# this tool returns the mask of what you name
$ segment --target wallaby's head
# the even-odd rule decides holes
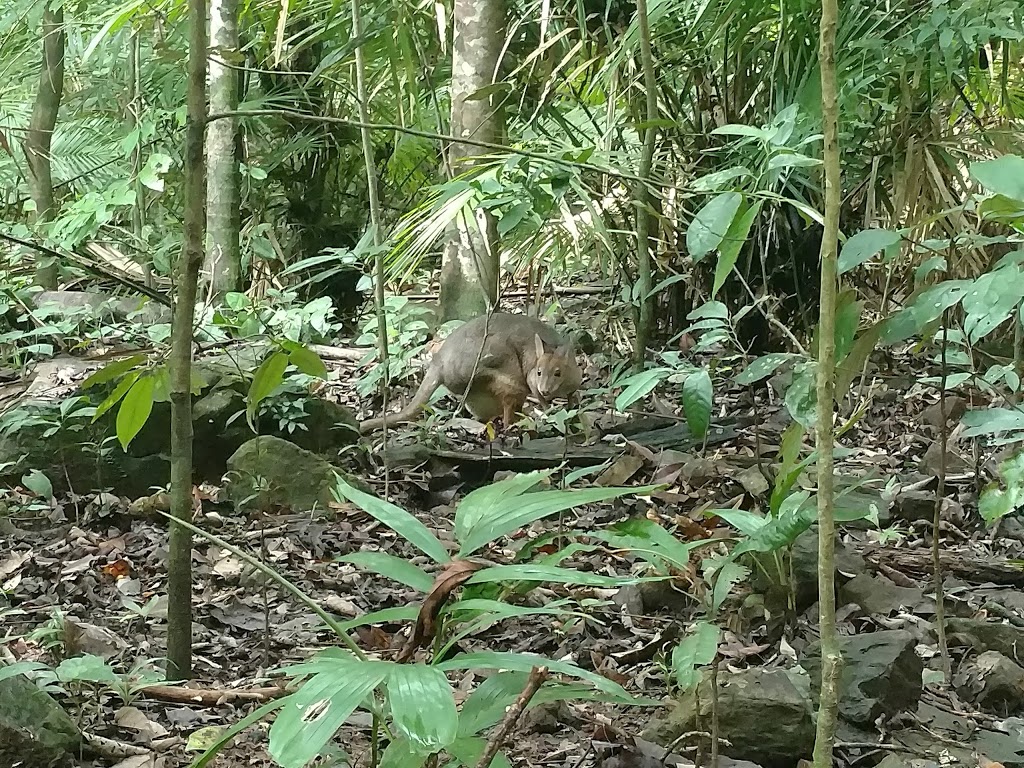
[[[535,334],[536,361],[528,373],[528,384],[535,395],[542,400],[549,400],[555,397],[562,397],[572,394],[579,387],[582,380],[582,373],[577,363],[572,342],[568,341],[563,345],[556,348],[546,348],[539,334]]]

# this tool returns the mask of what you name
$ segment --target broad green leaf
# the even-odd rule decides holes
[[[613,588],[635,583],[642,579],[606,576],[600,574],[555,566],[544,566],[533,564],[511,564],[490,567],[474,573],[467,583],[472,584],[518,581],[531,581]]]
[[[44,473],[37,469],[32,469],[20,479],[23,486],[40,497],[48,500],[53,498],[53,489],[52,484],[48,477]]]
[[[119,682],[118,676],[102,657],[94,655],[87,655],[66,659],[60,663],[54,671],[58,678],[63,682],[83,681],[110,684]]]
[[[778,551],[792,544],[798,536],[808,529],[814,522],[817,516],[816,506],[809,502],[810,495],[806,490],[792,494],[786,498],[777,517],[767,518],[766,523],[755,533],[737,546],[732,553],[734,557],[744,552],[760,552],[765,553]]]
[[[642,557],[664,572],[666,564],[677,569],[684,569],[689,565],[690,551],[706,544],[698,540],[682,542],[663,527],[646,518],[638,517],[617,523],[604,531],[597,531],[592,534],[594,538],[605,541],[613,547],[624,549]]]
[[[700,680],[699,667],[705,666],[713,662],[717,653],[720,631],[718,627],[706,621],[698,621],[692,628],[690,633],[677,645],[672,654],[672,670],[679,688],[684,691],[689,691],[695,688]]]
[[[399,557],[382,552],[362,551],[339,557],[339,561],[353,564],[411,587],[420,592],[427,593],[432,589],[434,578],[413,564]]]
[[[620,383],[625,389],[616,397],[615,404],[616,410],[623,412],[634,403],[645,397],[673,372],[670,368],[661,367],[646,370],[628,377]]]
[[[841,275],[857,267],[881,252],[895,247],[901,242],[902,236],[898,232],[881,229],[868,229],[859,232],[849,238],[844,245],[838,259],[838,273]]]
[[[458,714],[451,685],[443,672],[435,667],[422,664],[400,664],[393,667],[387,682],[388,699],[395,727],[402,735],[412,743],[415,750],[432,753],[444,748],[455,739],[458,727]]]
[[[439,564],[449,562],[451,558],[444,546],[425,526],[408,512],[388,502],[358,490],[347,483],[341,476],[336,474],[335,481],[334,495],[339,502],[350,501],[373,517],[393,530],[422,552]]]
[[[631,494],[642,495],[653,491],[657,486],[636,487],[619,487],[538,491],[523,495],[503,498],[486,512],[486,516],[480,517],[475,525],[467,526],[459,540],[460,546],[459,557],[468,556],[485,545],[524,526],[543,518],[577,506],[609,500]]]
[[[92,374],[83,381],[80,387],[83,390],[112,380],[141,364],[146,361],[146,356],[141,354],[128,357],[111,363]]]
[[[493,669],[529,672],[535,667],[546,667],[550,672],[584,680],[599,690],[612,695],[621,703],[634,703],[634,699],[621,685],[597,673],[589,671],[567,661],[547,658],[539,655],[529,653],[495,652],[483,651],[480,652],[460,654],[452,659],[436,664],[436,667],[444,671]]]
[[[8,664],[0,664],[0,682],[13,677],[30,673],[46,671],[50,668],[47,665],[40,662],[22,661]]]
[[[961,422],[967,428],[962,432],[962,437],[972,437],[1010,431],[1024,430],[1024,410],[1016,408],[989,408],[970,410],[964,413]]]
[[[378,768],[421,768],[427,761],[429,754],[418,750],[417,745],[402,737],[392,739],[381,756]]]
[[[781,365],[799,356],[792,353],[769,353],[758,358],[751,362],[735,380],[737,384],[745,386],[753,384],[772,375]]]
[[[95,422],[112,407],[117,404],[139,379],[143,372],[140,370],[134,370],[127,373],[119,382],[114,389],[97,408],[91,421]]]
[[[463,541],[472,530],[480,525],[482,520],[492,514],[494,508],[503,501],[520,496],[529,491],[551,476],[555,470],[538,470],[532,472],[516,474],[476,489],[467,494],[457,508],[455,515],[454,535],[457,541]]]
[[[750,574],[750,569],[736,562],[732,558],[723,560],[707,576],[713,575],[712,613],[717,613],[729,595],[734,585],[746,578]]]
[[[932,272],[939,271],[944,271],[948,268],[946,260],[943,256],[935,255],[924,260],[916,269],[914,275],[914,285],[916,286],[922,283]]]
[[[693,321],[711,318],[724,320],[728,320],[729,316],[729,311],[725,304],[719,301],[712,300],[706,302],[690,312],[687,316],[688,320]]]
[[[773,170],[791,167],[813,167],[823,164],[820,159],[807,156],[800,153],[793,152],[773,155],[768,161],[767,166],[768,170]]]
[[[919,333],[930,323],[938,319],[944,311],[960,301],[972,285],[972,281],[957,281],[943,282],[927,288],[914,299],[910,304],[884,321],[881,337],[886,344],[898,343]]]
[[[716,266],[712,294],[712,298],[715,297],[734,267],[740,253],[742,246],[746,243],[750,229],[760,210],[761,202],[757,201],[740,215],[735,217],[719,247],[719,256]]]
[[[683,383],[682,392],[682,398],[688,429],[693,436],[703,438],[706,434],[710,424],[713,394],[713,388],[710,376],[706,369],[700,369],[686,377]]]
[[[1008,319],[1014,316],[1024,297],[1024,275],[1018,267],[1010,266],[980,276],[975,280],[972,288],[963,296],[962,305],[966,314],[963,329],[971,343],[976,343]]]
[[[754,138],[764,141],[768,140],[769,132],[762,128],[741,124],[728,124],[711,130],[712,135],[727,135]]]
[[[843,291],[839,299],[835,317],[834,339],[835,349],[835,359],[839,361],[843,360],[851,349],[860,321],[864,302],[856,301],[856,291],[849,291]]]
[[[289,364],[289,357],[285,352],[278,350],[269,355],[262,363],[255,373],[247,395],[247,420],[253,424],[258,405],[267,397],[282,383],[284,374]]]
[[[270,730],[269,753],[282,768],[303,768],[315,757],[354,710],[387,678],[392,666],[383,662],[368,662],[336,659],[331,669],[315,675],[297,691],[285,698],[285,703]]]
[[[483,755],[488,743],[486,739],[465,736],[461,736],[450,745],[447,751],[455,758],[456,765],[468,768],[474,768],[479,762]],[[499,751],[494,756],[489,768],[511,768],[511,764],[503,752]]]
[[[687,230],[686,239],[688,251],[695,262],[699,262],[706,255],[717,248],[728,233],[743,199],[743,195],[737,192],[725,192],[713,198],[699,210]]]
[[[544,606],[525,606],[515,605],[498,600],[479,598],[462,599],[444,608],[443,613],[454,617],[460,620],[467,618],[464,614],[486,618],[491,621],[535,615],[574,616],[585,618],[588,614],[570,609],[566,600],[555,601]]]
[[[1003,481],[1004,487],[992,484],[983,490],[979,501],[979,511],[986,523],[992,525],[1006,515],[1024,506],[1024,450],[1020,450],[999,464],[999,473]]]
[[[282,344],[288,351],[288,358],[290,363],[303,373],[326,380],[328,373],[326,366],[318,354],[308,347],[293,341],[286,341]]]
[[[970,164],[970,175],[983,187],[989,192],[1000,194],[1017,201],[1024,201],[1024,158],[1014,155],[1004,155],[996,159],[975,162]]]
[[[346,631],[361,626],[372,624],[393,623],[411,621],[416,621],[420,608],[416,605],[402,605],[368,613],[342,622],[341,627]]]
[[[882,323],[876,323],[871,327],[865,330],[852,345],[848,354],[837,364],[835,383],[835,398],[838,403],[845,398],[854,380],[861,375],[865,362],[877,345],[879,337],[883,329]]]
[[[749,168],[742,166],[736,166],[707,174],[694,180],[690,186],[693,191],[701,193],[714,192],[718,191],[724,186],[736,178],[753,175]]]
[[[128,446],[145,424],[149,417],[153,408],[154,380],[152,376],[146,375],[139,378],[126,393],[120,404],[116,419],[116,433],[123,450],[127,450]]]
[[[816,362],[810,361],[799,365],[795,367],[791,383],[786,392],[784,400],[786,407],[793,419],[809,429],[813,428],[816,416],[815,412],[816,400],[816,375],[817,367]]]
[[[724,520],[747,537],[753,536],[768,523],[768,518],[746,510],[736,509],[716,509],[705,512],[706,516],[714,515]]]

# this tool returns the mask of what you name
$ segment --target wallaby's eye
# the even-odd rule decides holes
[[[555,377],[559,377],[560,379],[561,373],[560,369],[556,369],[554,373]]]
[[[543,370],[542,368],[538,368],[537,370],[537,374],[538,376],[542,376],[543,374]]]

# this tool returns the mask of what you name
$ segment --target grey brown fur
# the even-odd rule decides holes
[[[411,420],[426,404],[441,384],[460,399],[469,389],[465,405],[475,418],[485,422],[502,415],[505,427],[510,424],[515,413],[520,412],[531,394],[545,406],[552,398],[572,396],[581,384],[582,376],[571,342],[567,342],[551,327],[531,317],[494,312],[490,317],[480,316],[462,325],[446,338],[427,368],[423,381],[408,405],[397,413],[361,422],[359,431],[367,433],[395,423]]]

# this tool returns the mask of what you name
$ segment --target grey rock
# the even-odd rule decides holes
[[[0,681],[0,766],[25,765],[34,768],[54,768],[69,764],[81,741],[81,735],[76,725],[51,696],[40,690],[28,679],[20,675]]]
[[[731,744],[722,744],[722,753],[731,758],[750,761],[769,768],[791,768],[800,757],[808,758],[813,748],[814,734],[809,678],[802,670],[770,670],[752,668],[737,672],[720,672],[718,676],[718,712],[720,737]],[[663,718],[652,723],[643,737],[666,747],[682,734],[695,730],[704,730],[700,724],[710,723],[712,697],[710,677],[707,673],[696,690],[682,694],[671,711]]]
[[[334,502],[333,489],[338,475],[357,488],[367,490],[364,483],[345,474],[324,459],[286,440],[273,436],[265,435],[246,441],[228,460],[228,470],[226,480],[226,497],[240,510],[268,509],[279,506],[299,511],[307,511],[315,508],[324,509]]]
[[[855,603],[866,613],[874,615],[888,616],[899,611],[914,612],[924,608],[934,609],[934,600],[924,596],[922,589],[913,587],[900,587],[885,577],[866,574],[860,574],[842,587],[840,593],[843,603]]]
[[[890,718],[898,713],[914,709],[918,704],[922,689],[923,662],[915,651],[917,640],[913,634],[904,630],[888,630],[842,637],[840,643],[843,665],[840,680],[840,696],[839,713],[842,719],[857,725],[869,725],[881,717]],[[817,700],[821,674],[820,645],[816,643],[809,648],[802,664],[810,676],[815,698]]]
[[[954,680],[954,685],[963,697],[973,701],[982,709],[1004,716],[1024,710],[1024,668],[997,651],[986,651],[961,667]]]
[[[1018,663],[1024,664],[1024,629],[1008,624],[989,622],[983,620],[960,618],[948,618],[946,622],[947,641],[950,647],[970,647],[979,652],[995,650]]]

